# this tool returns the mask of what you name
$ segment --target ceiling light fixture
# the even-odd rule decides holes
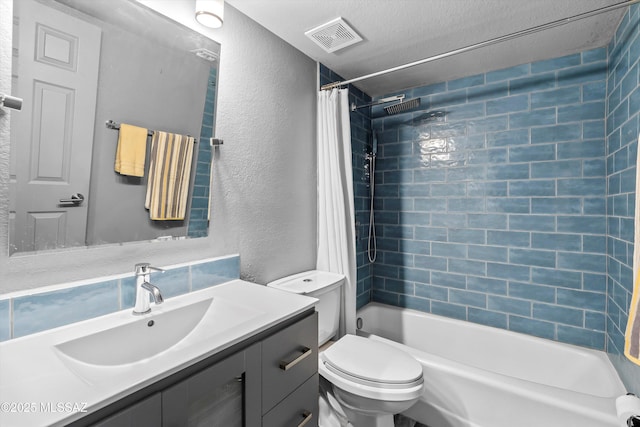
[[[223,26],[224,10],[224,0],[196,0],[195,19],[201,24],[210,28],[219,28]]]

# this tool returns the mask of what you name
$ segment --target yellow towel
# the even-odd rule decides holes
[[[149,174],[146,197],[145,206],[150,212],[150,219],[155,220],[184,220],[186,212],[187,198],[189,191],[190,177],[192,162],[194,141],[193,137],[158,131],[154,131],[151,148]]]
[[[114,170],[123,175],[135,176],[140,177],[144,176],[147,136],[148,138],[148,129],[122,123],[120,126],[119,136],[116,154],[115,165]]]
[[[635,196],[634,241],[633,264],[633,277],[634,283],[632,297],[632,301],[630,306],[625,335],[625,345],[624,354],[633,362],[640,365],[640,309],[639,305],[640,301],[640,272],[638,271],[640,267],[640,197]],[[640,173],[636,173],[636,196],[640,187]],[[640,149],[637,154],[636,165],[640,166]],[[640,136],[638,142],[640,145]]]

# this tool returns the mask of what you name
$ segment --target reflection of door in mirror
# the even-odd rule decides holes
[[[9,199],[10,254],[34,251],[150,240],[180,239],[207,236],[211,151],[209,144],[199,143],[193,157],[187,209],[189,215],[183,220],[153,221],[144,205],[148,180],[148,168],[151,143],[147,140],[145,176],[129,177],[117,173],[113,168],[120,133],[104,125],[108,121],[195,137],[204,142],[213,136],[215,95],[217,60],[219,44],[132,0],[14,0],[14,21],[13,92],[25,99],[23,111],[11,113],[11,179]],[[83,194],[84,201],[74,198],[73,194]],[[73,229],[79,232],[73,235],[67,232]],[[81,153],[85,160],[75,160]],[[37,45],[40,53],[34,60]],[[203,50],[212,55],[200,55]]]
[[[12,155],[16,155],[16,170],[12,171],[15,199],[11,252],[50,249],[84,244],[87,220],[87,201],[71,202],[73,193],[88,195],[90,177],[101,39],[101,31],[98,27],[45,6],[32,0],[22,0],[14,3],[18,8],[14,22],[18,42],[19,60],[13,75],[14,92],[25,100],[22,112],[11,116]]]

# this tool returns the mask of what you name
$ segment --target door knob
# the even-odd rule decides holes
[[[59,205],[62,206],[68,207],[79,206],[83,203],[84,199],[84,196],[80,193],[76,193],[71,195],[72,196],[68,199],[60,199],[59,201]]]

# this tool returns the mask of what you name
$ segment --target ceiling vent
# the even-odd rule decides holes
[[[304,34],[312,40],[328,53],[332,53],[338,50],[362,41],[362,37],[357,34],[343,19],[339,17],[331,21],[306,32]]]

